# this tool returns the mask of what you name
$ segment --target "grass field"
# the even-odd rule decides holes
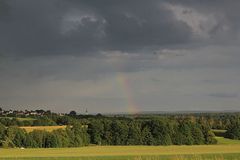
[[[19,128],[25,129],[27,132],[30,132],[34,130],[45,130],[51,132],[54,130],[59,129],[64,129],[67,127],[64,125],[62,126],[24,126]]]
[[[0,149],[0,158],[5,159],[28,159],[26,160],[39,159],[44,160],[53,159],[68,160],[66,159],[101,160],[107,159],[112,160],[144,160],[142,159],[151,160],[165,159],[176,160],[185,160],[183,159],[200,160],[204,159],[213,160],[221,160],[226,159],[233,160],[240,159],[240,145],[210,145],[188,146],[93,146],[78,148],[69,148],[47,149]]]
[[[240,140],[236,140],[225,138],[223,137],[226,131],[227,130],[212,130],[216,136],[215,138],[217,139],[218,143],[217,144],[221,145],[225,144],[226,146],[227,144],[230,145],[239,144],[240,146]]]
[[[219,145],[212,145],[176,146],[93,146],[77,148],[61,148],[39,149],[0,149],[0,159],[15,160],[51,160],[88,160],[236,160],[240,159],[240,140],[233,140],[222,137],[216,137]],[[61,128],[66,128],[66,126],[34,126],[32,127],[20,127],[25,129],[29,132],[35,129],[51,131]]]
[[[240,154],[202,154],[198,155],[167,155],[149,156],[139,156],[141,155],[135,156],[108,156],[82,157],[41,157],[23,158],[2,158],[5,160],[239,160]]]
[[[33,121],[37,119],[31,118],[27,117],[29,118],[18,118],[20,117],[16,118],[17,120],[22,121]]]
[[[1,118],[6,118],[11,119],[15,118],[20,121],[32,121],[36,120],[36,119],[28,117],[29,118],[25,118],[15,117],[0,117]]]
[[[218,129],[213,129],[211,130],[215,133],[224,133],[228,130]]]
[[[240,140],[235,140],[222,137],[215,137],[217,140],[219,145],[225,144],[232,145],[239,144],[240,146]]]

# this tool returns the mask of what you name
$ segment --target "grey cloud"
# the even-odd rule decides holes
[[[0,15],[0,52],[9,55],[14,55],[41,56],[62,54],[83,55],[94,55],[99,54],[99,51],[106,50],[137,51],[148,50],[150,53],[156,49],[161,48],[183,47],[197,45],[205,45],[208,43],[230,43],[228,39],[237,41],[239,30],[239,16],[237,16],[237,7],[239,2],[231,1],[233,3],[226,3],[226,1],[201,1],[201,3],[197,1],[159,1],[155,0],[145,1],[141,1],[137,0],[122,2],[114,0],[93,1],[83,0],[78,1],[74,0],[54,0],[50,1],[44,0],[40,1],[34,0],[24,0],[20,1],[14,0],[2,0],[0,5],[2,9]],[[183,7],[182,15],[187,14],[199,25],[197,29],[203,31],[198,34],[209,34],[209,38],[202,40],[194,35],[194,27],[189,22],[180,19],[175,15],[174,11],[168,8],[166,4],[170,4],[174,6],[179,6],[188,7],[185,11]],[[209,17],[212,17],[203,24],[201,21]],[[193,14],[193,9],[200,13]],[[193,17],[201,15],[198,23],[197,19],[200,17]]]
[[[68,54],[77,54],[81,55],[95,53],[99,50],[140,50],[145,47],[168,45],[167,46],[189,42],[191,38],[191,33],[190,29],[185,23],[177,21],[170,11],[164,7],[163,2],[155,1],[150,1],[141,3],[138,1],[133,1],[124,3],[120,3],[116,1],[103,1],[100,3],[96,1],[71,1],[59,0],[47,1],[25,0],[21,1],[13,0],[4,1],[9,6],[7,9],[9,15],[7,21],[0,21],[0,32],[1,36],[0,41],[1,42],[0,51],[6,54],[14,54],[18,55],[26,54],[30,56],[35,55]]]
[[[212,93],[207,96],[210,96],[220,98],[236,98],[240,95],[237,93]]]
[[[114,0],[92,1],[82,0],[78,1],[74,0],[54,0],[50,1],[44,0],[40,1],[34,0],[24,0],[20,1],[14,0],[2,0],[0,5],[2,9],[0,15],[0,52],[4,54],[23,55],[31,56],[64,54],[85,55],[97,54],[102,50],[140,51],[144,49],[154,50],[156,48],[166,48],[186,46],[192,46],[193,44],[204,45],[208,43],[229,43],[230,38],[234,44],[239,38],[239,28],[240,24],[239,17],[237,13],[239,1],[201,1],[201,3],[197,1],[159,1],[155,0],[145,1],[141,1],[137,0],[122,2]],[[208,39],[202,40],[193,36],[194,28],[190,27],[189,23],[176,17],[172,10],[168,8],[166,4],[188,7],[188,11],[183,9],[182,14],[190,14],[191,19],[197,19],[196,14],[191,14],[195,9],[200,15],[204,15],[203,19],[213,16],[205,23],[214,23],[204,25],[199,22],[198,30],[205,30],[209,35]],[[200,17],[199,21],[203,21]]]
[[[216,24],[210,31],[209,29],[209,33],[212,39],[218,43],[229,43],[233,44],[234,43],[239,42],[239,37],[240,29],[239,31],[240,23],[240,17],[236,15],[238,15],[238,9],[240,5],[240,1],[230,0],[231,1],[223,0],[217,0],[207,1],[209,0],[198,1],[184,0],[182,1],[172,0],[171,3],[183,6],[186,6],[196,10],[209,16],[214,16],[216,20]]]
[[[202,1],[192,0],[147,0],[133,0],[129,1],[109,0],[20,0],[0,0],[0,100],[3,105],[28,105],[58,106],[54,109],[65,110],[70,108],[64,106],[78,106],[83,104],[96,111],[125,111],[129,106],[126,91],[132,94],[132,98],[138,102],[139,108],[143,110],[182,109],[210,109],[211,105],[215,109],[224,109],[225,105],[235,109],[239,109],[240,56],[239,52],[240,24],[238,7],[240,2],[223,0]],[[122,81],[129,83],[128,90],[123,86]]]

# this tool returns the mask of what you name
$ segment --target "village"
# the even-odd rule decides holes
[[[9,109],[11,110],[5,110],[1,108],[0,109],[0,116],[3,116],[1,117],[6,116],[12,117],[19,116],[42,116],[51,114],[53,113],[49,110],[46,110],[46,111],[42,109],[36,110],[27,110],[21,111],[23,110],[15,110]],[[62,113],[58,113],[58,115],[65,115]]]

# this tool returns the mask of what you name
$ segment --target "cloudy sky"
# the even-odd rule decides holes
[[[240,110],[240,18],[239,13],[240,1],[236,0],[147,0],[50,0],[0,0],[0,105],[5,109],[50,109],[57,112],[68,112],[75,109],[79,114],[87,108],[90,113],[154,111],[205,110]]]

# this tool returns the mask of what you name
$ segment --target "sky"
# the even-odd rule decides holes
[[[207,111],[240,110],[240,18],[239,13],[240,1],[236,0],[136,0],[50,0],[0,0],[0,106],[4,109],[15,109],[19,110],[32,109],[49,109],[56,112],[67,112],[74,110],[79,113],[84,113],[86,109],[91,113],[116,113],[120,112],[133,113],[143,111]]]

